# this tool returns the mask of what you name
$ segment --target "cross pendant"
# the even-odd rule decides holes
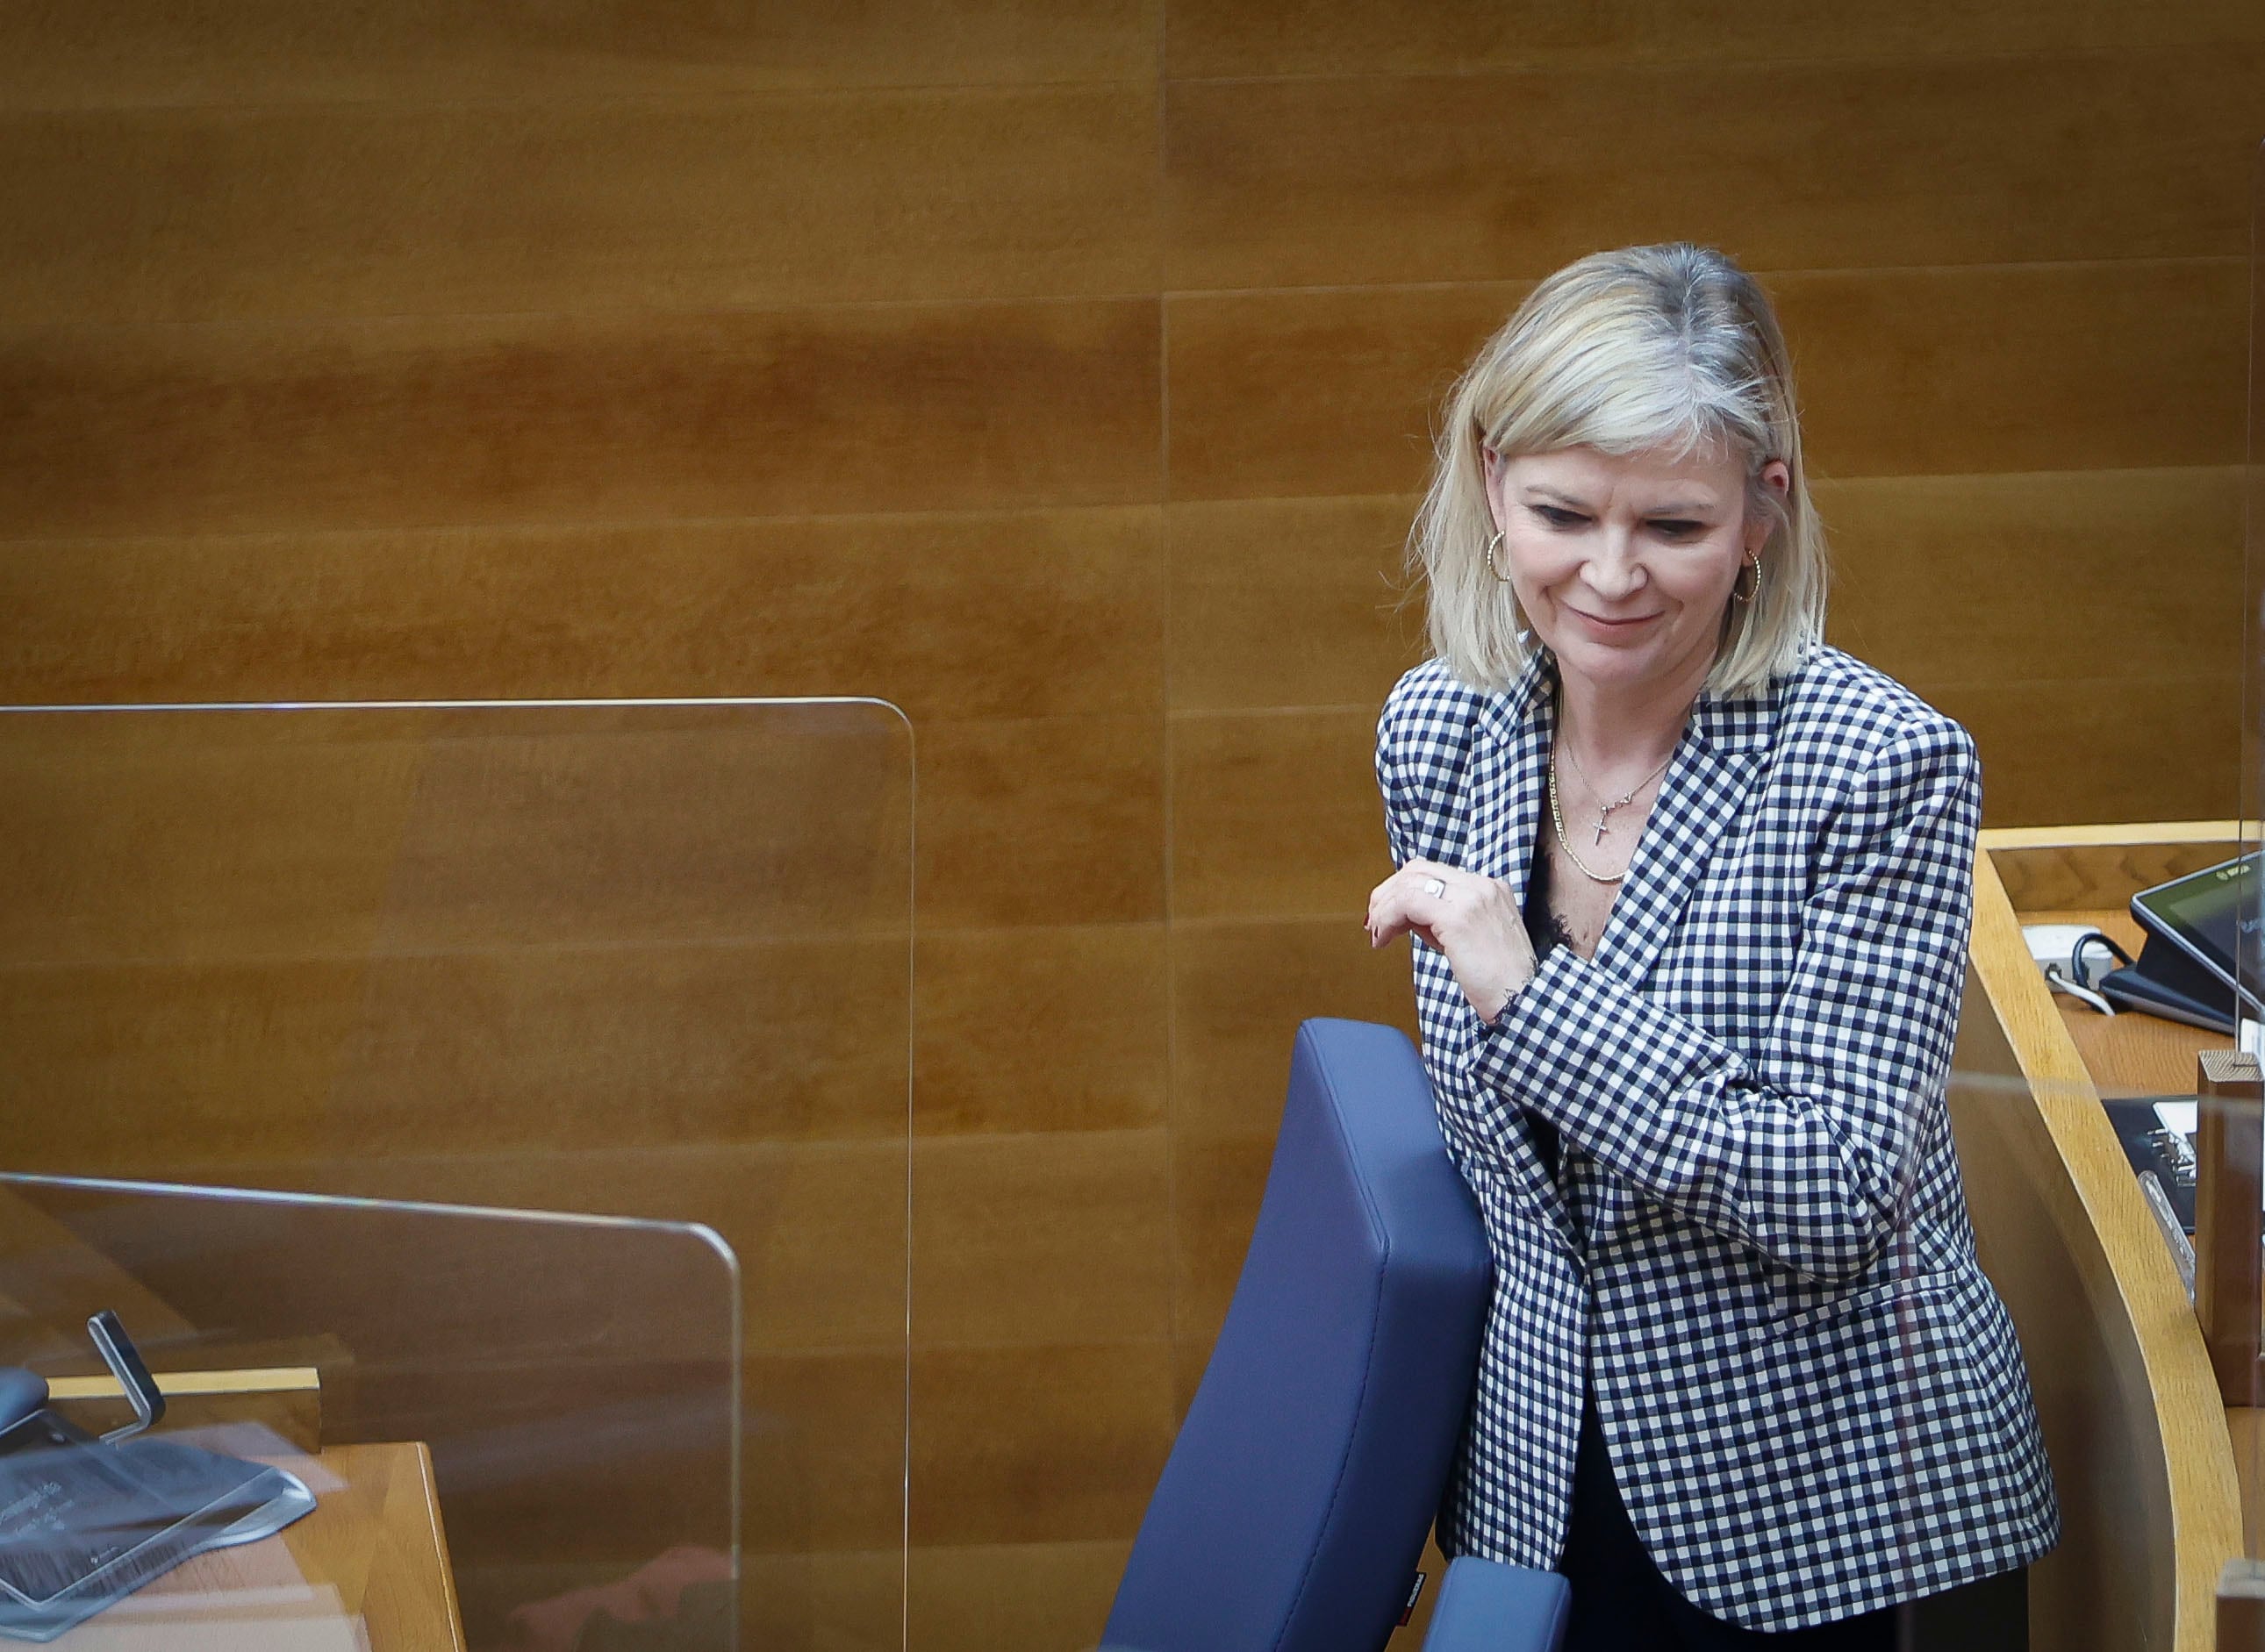
[[[1600,808],[1598,822],[1596,823],[1594,842],[1600,844],[1606,830],[1607,818],[1610,811],[1610,806]]]

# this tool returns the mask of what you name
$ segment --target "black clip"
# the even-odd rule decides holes
[[[135,1422],[101,1435],[102,1442],[111,1445],[145,1430],[161,1420],[166,1409],[164,1395],[114,1312],[106,1309],[91,1316],[87,1322],[90,1335],[135,1411]]]

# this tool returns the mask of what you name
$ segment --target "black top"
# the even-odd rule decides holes
[[[1556,946],[1573,944],[1570,932],[1548,902],[1549,877],[1548,863],[1544,847],[1537,842],[1532,860],[1522,913],[1538,968]],[[1540,1154],[1554,1177],[1559,1169],[1560,1138],[1554,1123],[1530,1110],[1526,1116]]]
[[[1522,914],[1534,952],[1537,967],[1557,945],[1571,945],[1574,940],[1567,926],[1549,904],[1549,864],[1541,846],[1537,844],[1529,873]]]

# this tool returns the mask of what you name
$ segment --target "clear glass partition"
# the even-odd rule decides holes
[[[859,700],[13,709],[0,726],[0,1168],[702,1224],[739,1256],[743,1335],[741,1645],[767,1648],[900,1646],[905,1598],[913,775],[910,730],[892,706]]]
[[[2242,739],[2240,780],[2241,849],[2246,862],[2254,869],[2240,914],[2240,936],[2235,949],[2245,1013],[2240,1047],[2251,1057],[2265,1061],[2265,146],[2261,146],[2253,173],[2252,245],[2244,512],[2246,535],[2242,674]],[[2246,1511],[2254,1509],[2265,1481],[2265,1357],[2254,1366],[2250,1405],[2232,1421]],[[2261,1203],[2265,1203],[2265,1083],[2253,1084],[2240,1119]],[[2250,1253],[2251,1270],[2261,1286],[2249,1293],[2247,1306],[2254,1316],[2245,1327],[2244,1345],[2265,1356],[2265,1254]],[[2252,1561],[2265,1558],[2265,1532],[2253,1514],[2245,1524],[2244,1554]],[[2265,1598],[2247,1608],[2256,1614],[2244,1627],[2252,1635],[2265,1632]],[[2252,1596],[2265,1596],[2265,1572],[2249,1577],[2246,1586]],[[2261,1249],[2265,1249],[2265,1218],[2256,1224]]]
[[[681,1647],[726,1652],[738,1638],[739,1281],[732,1254],[710,1229],[681,1224],[11,1175],[0,1182],[0,1634],[76,1647],[412,1648]],[[136,1405],[137,1359],[158,1392]]]
[[[2247,382],[2246,544],[2211,545],[2199,566],[2242,612],[2239,782],[2224,789],[2235,819],[1989,831],[1977,865],[1971,964],[1948,1102],[1981,1264],[2012,1314],[2047,1449],[2062,1525],[2057,1546],[2029,1569],[2025,1599],[2029,1646],[2249,1645],[2265,1622],[2221,1617],[2265,1608],[2265,1570],[2243,1571],[2265,1544],[2253,1513],[2265,1483],[2265,1117],[2261,1117],[2257,1002],[2265,1001],[2260,817],[2265,814],[2265,156],[2259,158]],[[2226,477],[2196,471],[2196,485],[2221,486]],[[1922,1398],[1926,1373],[1912,1368],[1906,1384]]]

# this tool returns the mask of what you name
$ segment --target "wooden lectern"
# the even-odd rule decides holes
[[[2261,1269],[2261,1247],[2265,1245],[2265,1212],[2261,1212],[2261,1182],[2265,1180],[2265,1075],[2254,1055],[2230,1050],[2204,1050],[2197,1057],[2196,1309],[2223,1398],[2228,1406],[2254,1407],[2265,1402],[2259,1366],[2261,1308],[2265,1308],[2265,1269]]]
[[[2206,1050],[2197,1058],[2196,1310],[2222,1395],[2228,1408],[2254,1408],[2265,1402],[2265,1380],[2260,1380],[2260,1321],[2265,1301],[2265,1211],[2261,1211],[2261,1193],[2265,1191],[2265,1075],[2254,1055],[2236,1051]],[[2217,1652],[2265,1652],[2265,1563],[2240,1557],[2226,1563],[2218,1586]],[[2247,1539],[2253,1548],[2260,1533],[2251,1530]]]
[[[2265,1652],[2265,1561],[2240,1557],[2226,1563],[2218,1583],[2216,1652]]]
[[[317,1493],[317,1509],[274,1537],[194,1556],[50,1643],[53,1652],[141,1652],[224,1646],[231,1652],[354,1646],[373,1652],[462,1652],[464,1641],[429,1453],[421,1443],[323,1444],[318,1378],[311,1367],[157,1373],[157,1386],[168,1396],[164,1430],[252,1423],[276,1449],[252,1454],[297,1474]],[[99,1427],[123,1401],[114,1378],[57,1378],[51,1386],[51,1405],[89,1428]]]

